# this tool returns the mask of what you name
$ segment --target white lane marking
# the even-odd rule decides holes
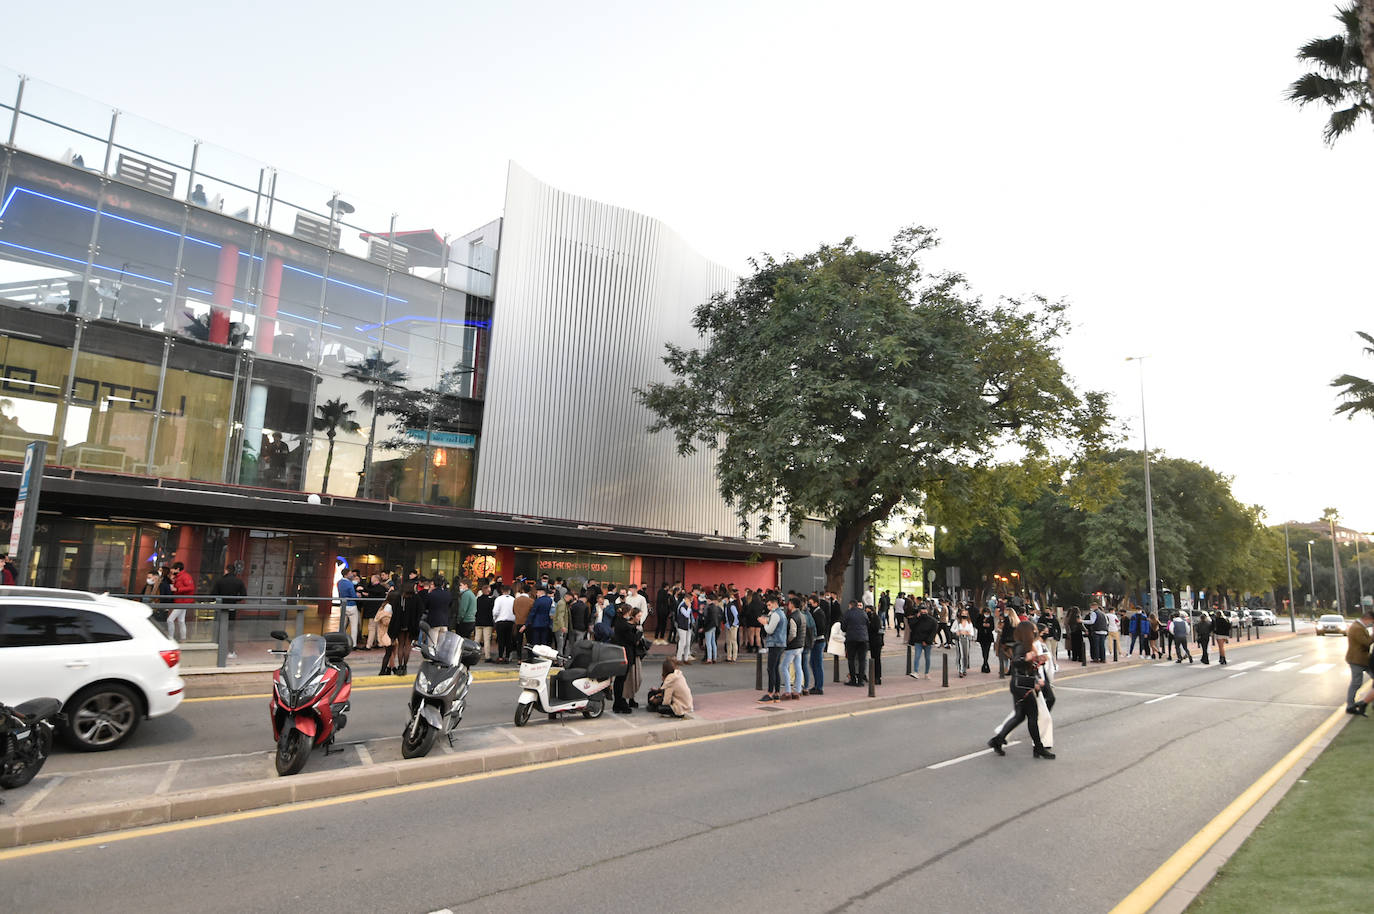
[[[1178,696],[1179,693],[1172,693],[1163,695],[1144,702],[1144,704],[1150,704],[1164,701]]]
[[[55,775],[30,797],[16,810],[15,815],[20,816],[26,814],[35,808],[59,785],[66,779],[65,775]]]
[[[1246,672],[1238,672],[1226,677],[1232,679],[1237,678],[1241,676],[1246,675]]]
[[[1335,663],[1319,663],[1298,671],[1302,674],[1311,675],[1318,675],[1327,672],[1335,667]]]
[[[1238,663],[1229,664],[1227,665],[1236,670],[1244,670],[1253,668],[1261,665],[1261,662],[1257,661],[1246,661]]]
[[[1267,672],[1283,672],[1297,668],[1300,664],[1293,662],[1280,662],[1264,668],[1262,671]]]
[[[1174,661],[1170,660],[1159,663],[1154,664],[1154,666],[1159,667],[1165,667],[1174,665]]]
[[[1299,659],[1304,655],[1299,654],[1297,655],[1293,655],[1271,662],[1274,664],[1286,663],[1285,662]]]
[[[927,766],[927,770],[935,770],[956,764],[982,756],[990,754],[995,750],[988,748],[955,758],[937,763]],[[1013,740],[1004,744],[1004,748],[1019,745],[1023,741]]]
[[[360,763],[365,766],[373,763],[372,758],[370,753],[363,744],[359,743],[354,745],[355,750],[358,756]]]
[[[1056,692],[1069,692],[1092,693],[1146,698],[1155,696],[1159,693],[1142,692],[1122,690],[1100,689],[1055,685],[1054,688]]]
[[[525,741],[518,737],[511,729],[505,728],[498,728],[496,732],[497,732],[509,739],[517,745],[524,745]]]
[[[171,786],[182,765],[182,761],[178,760],[169,764],[167,770],[154,791],[154,795],[161,795],[167,792]]]
[[[447,908],[441,909],[429,913],[432,914],[453,914],[452,910]]]
[[[585,733],[572,726],[565,725],[565,729],[570,732],[578,736],[585,736]]]

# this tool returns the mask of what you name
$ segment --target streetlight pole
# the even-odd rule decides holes
[[[1361,607],[1363,607],[1365,598],[1363,585],[1362,572],[1359,550],[1359,541],[1362,534],[1357,531],[1354,540],[1358,582],[1359,586],[1360,602]]]
[[[1329,519],[1331,534],[1331,544],[1333,556],[1333,585],[1335,598],[1332,610],[1338,613],[1342,612],[1341,607],[1342,602],[1341,571],[1334,523],[1336,515],[1332,514]]]
[[[1290,631],[1296,632],[1295,609],[1295,594],[1293,588],[1293,579],[1291,557],[1291,548],[1289,542],[1289,526],[1286,522],[1284,526],[1285,542],[1285,561],[1288,579],[1288,585],[1290,612]]]
[[[1142,430],[1142,442],[1144,465],[1144,479],[1147,521],[1148,570],[1149,578],[1149,598],[1147,602],[1147,609],[1157,612],[1155,593],[1156,587],[1156,564],[1150,467],[1146,421],[1145,402],[1145,394],[1143,382],[1143,361],[1147,356],[1129,357],[1125,361],[1136,361],[1139,365]]]
[[[1307,548],[1309,559],[1309,580],[1311,591],[1309,595],[1313,600],[1313,612],[1315,612],[1316,597],[1315,592],[1315,571],[1312,556],[1312,547],[1314,540],[1307,541]]]

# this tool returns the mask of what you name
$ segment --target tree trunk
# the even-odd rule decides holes
[[[327,456],[321,488],[322,493],[327,493],[329,479],[335,440],[333,433],[329,437],[329,442]]]
[[[1369,88],[1371,100],[1374,100],[1374,0],[1359,0],[1357,12],[1357,17],[1360,28],[1360,44],[1366,68],[1366,77]]]
[[[836,594],[844,602],[843,588],[845,573],[852,561],[855,549],[866,533],[869,525],[865,523],[847,524],[836,522],[834,527],[835,539],[831,555],[825,564],[826,580],[826,590]]]

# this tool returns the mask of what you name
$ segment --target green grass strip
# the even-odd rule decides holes
[[[1374,906],[1374,870],[1370,840],[1374,832],[1374,719],[1358,718],[1351,720],[1188,908],[1188,914],[1291,914],[1295,912],[1346,914]]]

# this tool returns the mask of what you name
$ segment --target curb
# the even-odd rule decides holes
[[[958,700],[1000,693],[1006,686],[1000,681],[963,684],[922,692],[866,698],[720,721],[693,719],[633,732],[621,732],[571,739],[564,743],[489,751],[481,755],[434,755],[420,759],[378,763],[344,771],[307,772],[288,778],[275,778],[82,807],[0,821],[0,850],[103,833],[363,793],[373,789],[405,786],[469,775],[518,769],[542,763],[723,734],[768,729],[819,718],[836,718],[937,701]],[[1061,667],[1056,682],[1142,665],[1137,660],[1119,664]],[[1253,644],[1293,638],[1299,633],[1285,633]]]

